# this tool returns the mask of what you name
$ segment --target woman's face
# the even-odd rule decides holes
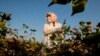
[[[50,23],[56,22],[56,20],[54,16],[52,15],[47,15],[47,21]]]
[[[47,20],[50,24],[52,22],[50,17],[49,16]]]

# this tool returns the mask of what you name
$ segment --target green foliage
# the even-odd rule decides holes
[[[86,6],[87,0],[56,0],[52,0],[52,2],[47,6],[50,6],[56,4],[65,5],[69,3],[71,3],[71,1],[72,1],[72,15],[71,13],[72,16],[77,13],[83,12],[84,11]]]
[[[25,24],[23,24],[23,28],[29,29],[28,28],[30,27]]]
[[[100,27],[100,21],[97,26],[98,27]]]
[[[62,0],[64,1],[60,0],[52,0],[52,2],[47,6],[50,6],[54,4],[59,4],[63,5],[67,4],[71,2],[71,0]]]
[[[2,36],[6,36],[6,33],[8,33],[7,29],[8,31],[8,23],[10,19],[11,21],[10,15],[11,17],[11,14],[3,13],[4,12],[0,13],[0,35]]]
[[[0,17],[2,17],[2,20],[7,20],[8,22],[11,18],[10,19],[11,14],[2,13],[4,14]]]
[[[36,32],[36,30],[34,29],[29,29],[33,32]]]
[[[66,19],[65,19],[62,25],[62,31],[64,34],[64,35],[68,33],[70,30],[70,26],[67,26],[66,23]]]
[[[77,13],[83,12],[84,11],[86,6],[87,0],[72,0],[72,15],[76,14]]]

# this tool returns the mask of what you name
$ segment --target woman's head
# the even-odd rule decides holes
[[[47,13],[46,17],[48,22],[50,23],[55,22],[56,22],[57,18],[57,16],[52,12],[48,12],[50,13]]]

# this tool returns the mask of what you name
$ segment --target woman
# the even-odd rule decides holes
[[[57,20],[57,16],[52,12],[48,12],[50,13],[47,13],[46,17],[47,23],[45,24],[44,25],[43,31],[45,36],[44,43],[45,44],[49,47],[51,47],[53,41],[49,38],[53,35],[51,34],[57,33],[62,31],[62,24],[58,23]],[[63,34],[59,34],[63,36],[60,38],[64,38],[63,35]]]

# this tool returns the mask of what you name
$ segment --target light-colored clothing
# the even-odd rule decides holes
[[[50,36],[54,33],[62,30],[62,24],[56,22],[55,25],[55,27],[52,23],[48,24],[44,24],[43,31],[45,36],[44,43],[45,44],[49,46],[49,48],[52,44],[52,40],[51,42]]]

